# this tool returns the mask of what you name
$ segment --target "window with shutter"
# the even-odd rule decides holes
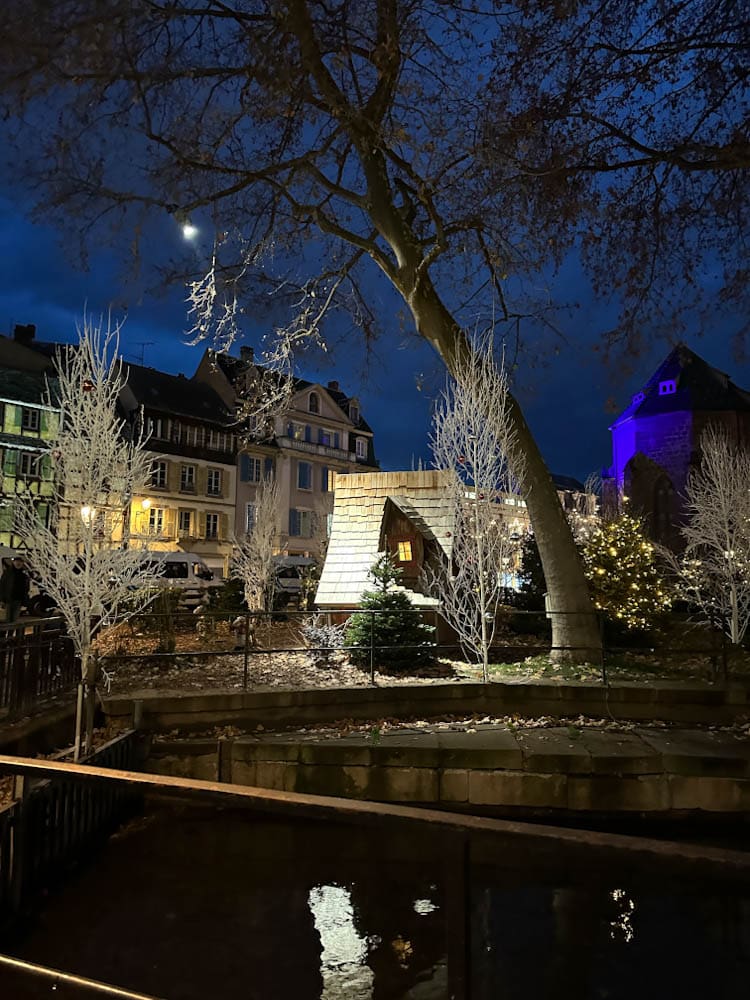
[[[290,509],[289,514],[289,535],[295,537],[300,537],[300,512],[295,509]]]
[[[324,466],[321,469],[321,488],[322,492],[329,492],[329,471],[328,467]]]
[[[302,461],[298,462],[298,478],[297,485],[299,489],[306,490],[312,490],[312,468],[311,463]]]
[[[312,441],[312,429],[309,425],[305,425],[304,432],[304,440],[308,443]]]
[[[273,458],[267,457],[264,464],[264,477],[267,479],[272,479],[274,473],[273,462]]]

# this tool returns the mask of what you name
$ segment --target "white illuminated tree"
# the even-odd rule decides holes
[[[258,485],[255,496],[253,524],[243,537],[233,539],[232,573],[234,577],[242,581],[245,600],[250,611],[268,611],[272,609],[275,589],[276,567],[274,560],[280,537],[279,512],[280,508],[280,489],[278,481],[265,479]]]
[[[700,437],[701,465],[689,475],[685,492],[686,525],[681,529],[686,549],[679,555],[664,553],[677,577],[679,590],[686,599],[700,608],[710,621],[722,628],[734,646],[741,643],[750,624],[750,451],[734,443],[724,428],[709,426]]]
[[[504,578],[509,562],[518,551],[518,542],[511,537],[507,501],[515,498],[522,461],[509,412],[510,402],[504,366],[494,364],[491,336],[481,339],[475,350],[458,362],[454,374],[436,408],[431,443],[435,467],[446,471],[444,499],[452,514],[453,527],[451,553],[426,566],[425,579],[430,593],[441,601],[442,614],[455,631],[466,654],[482,663],[484,681],[488,680],[489,653],[495,632],[497,610],[504,594]]]
[[[75,758],[80,756],[82,737],[87,753],[92,749],[93,724],[100,665],[92,647],[101,621],[123,620],[141,611],[151,599],[159,577],[146,567],[142,551],[129,545],[130,502],[135,494],[142,493],[150,477],[151,463],[139,414],[122,417],[117,404],[127,376],[118,357],[119,325],[94,325],[87,317],[78,329],[78,344],[59,350],[55,363],[57,395],[48,394],[47,404],[62,410],[57,432],[48,445],[54,484],[48,525],[40,522],[32,498],[19,497],[15,512],[16,528],[23,541],[27,562],[43,588],[51,595],[65,622],[81,665],[76,721]]]

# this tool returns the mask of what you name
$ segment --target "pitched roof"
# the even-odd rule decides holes
[[[366,473],[337,476],[335,481],[334,510],[328,549],[316,596],[316,605],[331,607],[350,607],[359,603],[363,591],[373,586],[368,574],[381,548],[381,532],[386,502],[390,500],[417,525],[423,524],[447,551],[450,545],[441,472],[435,471]],[[407,591],[415,604],[432,606],[436,601],[415,592]]]
[[[0,399],[10,401],[40,405],[46,405],[48,386],[54,400],[57,392],[57,379],[51,375],[46,375],[42,372],[20,371],[7,368],[0,368]]]
[[[161,410],[171,414],[224,425],[233,424],[236,418],[227,408],[215,390],[203,382],[192,380],[183,375],[174,375],[162,372],[152,368],[131,364],[123,364],[123,371],[127,379],[127,385],[139,404],[154,410]]]
[[[251,367],[259,370],[263,369],[256,362],[234,357],[226,353],[216,352],[213,356],[214,361],[226,377],[233,385],[240,380]],[[339,389],[332,386],[306,380],[295,376],[293,380],[293,391],[296,393],[316,387],[327,393],[332,400],[342,411],[347,418],[351,419],[349,415],[349,403],[356,397],[348,396]],[[362,416],[360,411],[359,421],[353,422],[355,428],[372,434],[372,429]]]
[[[750,411],[750,393],[733,384],[729,375],[711,366],[702,358],[683,344],[677,344],[646,383],[641,392],[635,394],[630,404],[614,421],[613,426],[628,418],[635,416],[650,416],[679,411]],[[673,392],[660,391],[660,386],[673,381],[676,387]]]

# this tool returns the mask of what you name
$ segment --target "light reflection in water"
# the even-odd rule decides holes
[[[626,943],[630,943],[634,937],[634,930],[632,918],[636,908],[635,902],[629,897],[624,889],[612,889],[611,898],[617,905],[617,913],[614,919],[610,921],[610,937],[614,940],[619,939]]]
[[[308,903],[322,945],[321,972],[323,981],[322,1000],[372,1000],[374,975],[366,963],[368,954],[368,940],[359,934],[355,925],[350,890],[332,885],[321,885],[310,889]]]

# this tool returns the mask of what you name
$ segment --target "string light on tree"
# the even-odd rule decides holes
[[[590,582],[595,607],[608,617],[621,623],[628,629],[645,629],[653,626],[661,615],[668,611],[671,605],[671,596],[656,562],[653,545],[645,538],[641,521],[624,513],[618,518],[595,529],[582,549],[586,575]]]

